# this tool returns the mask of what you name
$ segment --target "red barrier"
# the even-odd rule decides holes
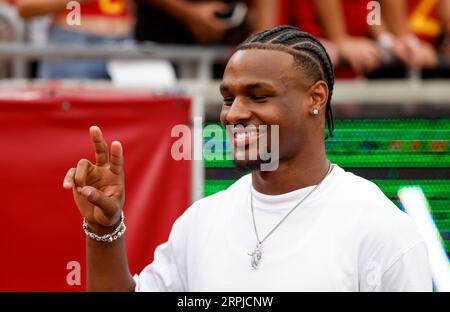
[[[81,291],[85,289],[85,240],[81,225],[82,219],[73,201],[71,192],[62,189],[63,178],[68,168],[76,166],[78,160],[84,157],[94,162],[94,155],[87,128],[92,125],[100,126],[108,143],[119,139],[124,147],[126,188],[125,213],[128,229],[126,235],[129,262],[132,273],[137,273],[152,260],[155,247],[166,240],[173,222],[190,204],[190,161],[173,161],[170,152],[171,144],[177,139],[171,138],[171,128],[177,124],[189,124],[190,103],[188,99],[172,96],[153,96],[147,93],[136,94],[109,90],[105,92],[81,90],[69,91],[40,90],[23,92],[0,92],[0,175],[0,219],[0,291]],[[67,264],[71,261],[78,261],[81,265],[81,286],[69,286],[66,280],[68,273]]]

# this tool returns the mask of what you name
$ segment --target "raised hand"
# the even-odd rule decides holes
[[[66,189],[72,189],[75,202],[82,215],[93,229],[104,230],[115,227],[120,222],[120,216],[125,198],[124,187],[123,150],[120,142],[114,141],[111,145],[111,152],[109,157],[108,152],[108,146],[104,139],[100,128],[94,126],[89,129],[90,135],[95,151],[96,163],[92,164],[88,159],[81,159],[75,168],[69,169],[64,179],[63,186]]]

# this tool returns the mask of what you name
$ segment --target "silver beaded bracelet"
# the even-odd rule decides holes
[[[85,218],[83,218],[83,222],[82,226],[85,233],[87,237],[96,241],[101,242],[112,242],[123,236],[126,230],[126,227],[124,223],[124,216],[123,212],[122,212],[119,225],[117,227],[111,234],[107,234],[100,236],[94,233],[89,231],[88,225]]]

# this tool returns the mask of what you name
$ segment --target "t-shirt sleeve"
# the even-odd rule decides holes
[[[359,291],[398,292],[413,292],[432,291],[432,278],[427,248],[424,240],[421,236],[416,225],[411,217],[399,209],[383,195],[378,197],[374,200],[363,220],[364,227],[362,237],[361,246],[358,259],[359,263]]]
[[[428,258],[427,249],[425,243],[422,242],[417,244],[403,254],[386,270],[382,273],[380,283],[374,290],[380,292],[428,292],[432,291],[432,278]]]
[[[182,275],[178,264],[177,263],[176,256],[170,242],[168,242],[161,245],[156,249],[154,261],[143,270],[139,275],[135,275],[134,279],[136,283],[135,292],[158,292],[171,291],[180,292],[185,291]]]
[[[140,292],[182,292],[187,290],[186,283],[186,251],[187,241],[189,234],[189,216],[192,212],[190,208],[175,222],[173,226],[167,242],[157,247],[154,254],[154,258],[153,262],[143,269],[139,275],[134,275],[134,279],[136,283],[135,291]]]

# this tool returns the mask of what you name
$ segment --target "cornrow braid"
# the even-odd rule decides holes
[[[238,46],[236,50],[259,49],[268,49],[284,51],[293,55],[296,63],[300,68],[308,73],[314,82],[322,80],[327,83],[329,91],[329,95],[326,106],[326,118],[328,130],[328,137],[333,137],[334,124],[331,101],[334,85],[334,70],[330,58],[323,45],[314,37],[308,33],[301,30],[293,26],[283,25],[264,31],[255,34],[246,39],[243,43]]]

